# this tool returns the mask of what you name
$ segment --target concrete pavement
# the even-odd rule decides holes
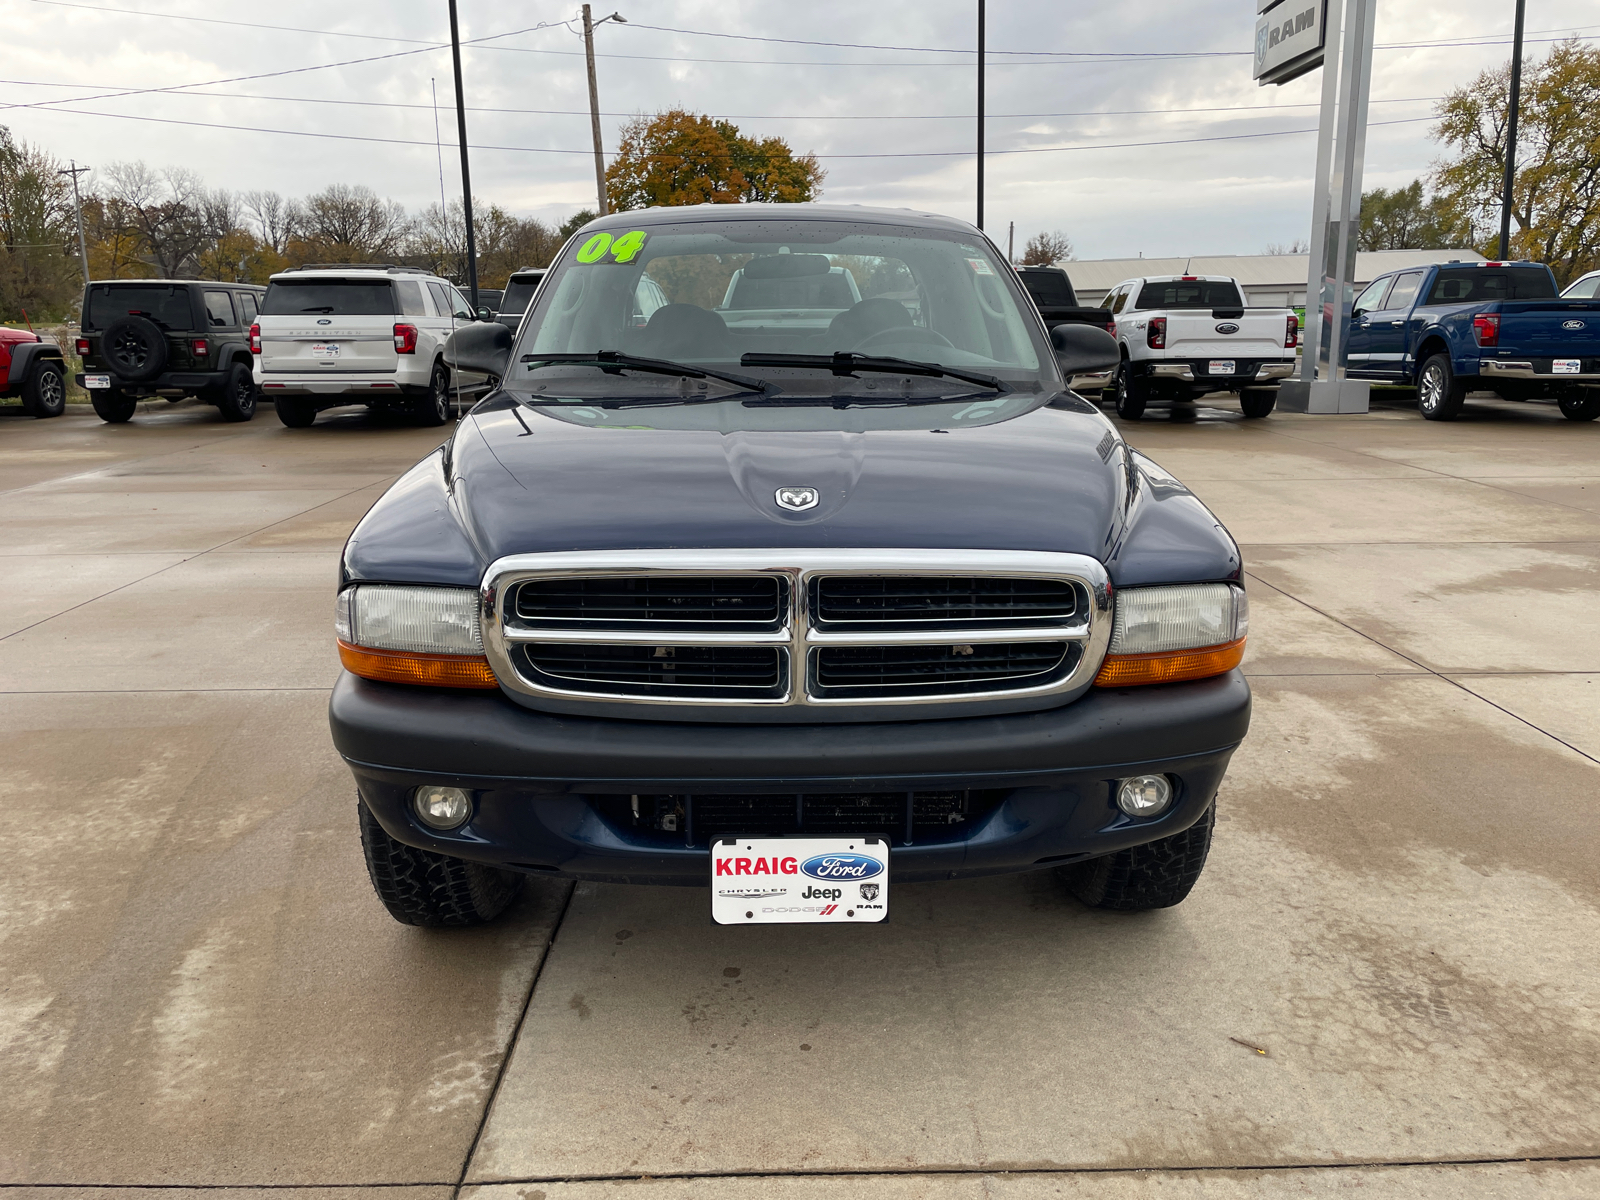
[[[1448,427],[1395,407],[1361,418],[1241,418],[1230,403],[1125,427],[1129,438],[1200,493],[1242,542],[1251,586],[1254,726],[1223,787],[1212,863],[1189,901],[1169,912],[1124,918],[1082,909],[1047,874],[900,889],[893,922],[875,928],[731,930],[709,926],[699,891],[530,882],[520,905],[489,930],[438,935],[395,925],[369,892],[355,832],[353,786],[329,744],[323,706],[336,669],[329,629],[335,553],[361,511],[442,434],[344,413],[289,432],[267,410],[248,426],[222,425],[208,407],[160,404],[115,428],[76,408],[48,423],[0,416],[0,558],[9,586],[0,614],[0,803],[8,833],[0,886],[0,1180],[17,1194],[107,1196],[127,1186],[394,1190],[392,1200],[591,1200],[625,1186],[648,1197],[1257,1197],[1301,1195],[1580,1197],[1600,1194],[1600,833],[1600,620],[1600,426],[1572,425],[1549,408],[1479,401]]]

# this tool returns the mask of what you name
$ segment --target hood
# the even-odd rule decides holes
[[[448,468],[456,513],[484,563],[510,554],[572,550],[761,547],[873,547],[1010,549],[1083,553],[1105,561],[1121,530],[1127,487],[1121,442],[1103,416],[1070,396],[1067,407],[1039,406],[1010,419],[973,427],[768,432],[624,427],[626,409],[611,417],[618,425],[597,428],[503,398],[479,407],[462,425],[453,441]],[[775,493],[789,488],[815,488],[817,504],[798,512],[779,507]]]

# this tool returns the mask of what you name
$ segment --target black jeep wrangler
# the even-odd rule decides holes
[[[158,397],[175,401],[191,395],[216,406],[226,421],[248,421],[255,413],[257,396],[248,331],[256,319],[264,289],[253,285],[205,281],[140,279],[92,282],[86,289],[77,348],[85,370],[75,380],[90,393],[96,413],[108,423],[129,421],[140,399]]]

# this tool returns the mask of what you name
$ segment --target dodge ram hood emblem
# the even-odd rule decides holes
[[[1215,329],[1218,334],[1229,335],[1239,332],[1240,325],[1230,322],[1225,322],[1216,325]]]
[[[796,511],[802,511],[815,507],[819,501],[819,494],[816,488],[804,486],[788,486],[778,488],[775,495],[776,502],[780,508]]]

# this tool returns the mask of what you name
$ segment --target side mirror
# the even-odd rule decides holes
[[[446,363],[456,369],[483,373],[502,381],[508,374],[514,335],[506,326],[497,322],[471,324],[452,333],[445,343],[444,356]]]
[[[1351,312],[1351,321],[1358,321],[1364,314],[1365,310],[1358,308],[1353,308]]]
[[[1120,360],[1120,351],[1116,339],[1104,330],[1092,325],[1068,323],[1055,326],[1050,332],[1050,340],[1062,373],[1070,384],[1074,376],[1109,372],[1117,366]]]
[[[493,311],[486,307],[479,307],[476,311],[476,320],[482,322],[487,322],[493,320],[495,315]]]

